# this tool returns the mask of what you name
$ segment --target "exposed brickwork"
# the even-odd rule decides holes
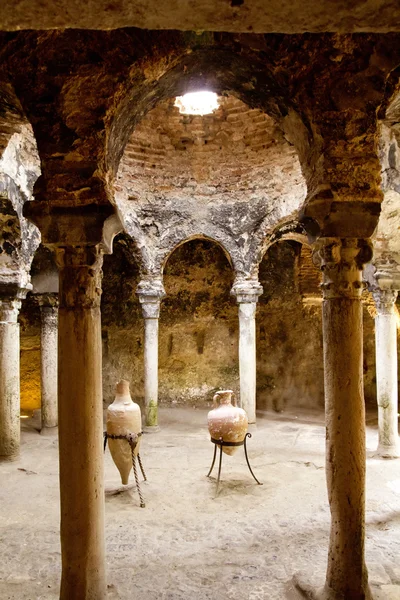
[[[268,115],[256,109],[251,109],[235,97],[220,97],[220,106],[215,112],[204,116],[182,115],[171,99],[159,105],[144,118],[132,135],[125,151],[120,175],[129,179],[123,183],[128,187],[129,195],[143,199],[142,194],[166,195],[170,192],[176,194],[176,187],[199,192],[209,196],[226,193],[242,194],[259,193],[263,190],[270,191],[282,169],[284,177],[295,187],[302,185],[302,176],[295,151],[284,139],[282,132]],[[275,191],[276,195],[284,191],[284,181]]]
[[[300,252],[298,273],[299,281],[299,291],[304,300],[320,300],[322,296],[320,286],[322,279],[320,269],[313,263],[312,256],[312,251],[308,246],[303,245]]]
[[[167,257],[182,241],[195,237],[206,236],[218,242],[229,254],[237,275],[256,273],[264,241],[278,224],[294,218],[305,199],[306,187],[296,152],[272,119],[260,110],[251,109],[234,96],[220,97],[220,106],[213,114],[203,116],[182,115],[171,99],[154,108],[140,123],[131,137],[122,160],[115,190],[117,204],[123,214],[126,230],[135,240],[147,265],[144,270],[160,272]]]

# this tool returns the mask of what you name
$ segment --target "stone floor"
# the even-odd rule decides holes
[[[241,448],[233,457],[224,456],[223,479],[219,495],[215,498],[215,479],[206,479],[213,452],[206,430],[206,410],[173,408],[161,410],[161,433],[146,435],[143,440],[142,455],[149,482],[143,485],[147,508],[141,509],[134,489],[115,495],[106,493],[106,529],[109,599],[162,600],[278,600],[297,597],[290,580],[295,572],[304,572],[311,583],[323,583],[328,542],[329,517],[324,468],[324,429],[321,415],[305,413],[288,416],[259,413],[258,424],[249,443],[249,455],[255,472],[264,485],[259,487],[250,477]],[[55,600],[58,596],[60,570],[57,438],[38,435],[32,420],[24,420],[22,427],[22,454],[19,462],[0,464],[0,600]],[[372,456],[377,441],[376,422],[368,420],[367,525],[367,560],[375,600],[400,600],[400,461],[382,461]],[[105,461],[105,477],[107,490],[118,488],[118,473],[107,450]]]

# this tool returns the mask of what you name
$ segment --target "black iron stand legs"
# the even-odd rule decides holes
[[[106,450],[107,442],[107,438],[114,439],[122,439],[126,440],[129,444],[131,449],[132,461],[133,470],[135,479],[136,486],[140,500],[140,507],[145,507],[144,499],[141,490],[137,470],[136,460],[135,449],[137,445],[139,437],[142,433],[137,434],[131,433],[124,435],[115,435],[107,434],[107,432],[104,432],[104,451]],[[144,481],[147,481],[147,479],[143,466],[140,455],[137,453],[137,457],[140,469],[143,476]]]
[[[263,484],[258,480],[254,474],[249,461],[246,442],[248,437],[250,438],[252,437],[251,433],[247,433],[243,441],[241,442],[224,442],[222,438],[218,439],[211,438],[211,441],[214,445],[214,453],[212,463],[209,471],[207,477],[211,475],[216,459],[217,447],[218,446],[220,451],[218,472],[217,481],[216,496],[218,495],[222,463],[222,451],[223,446],[237,447],[243,445],[246,459],[247,465],[252,476],[259,486]]]

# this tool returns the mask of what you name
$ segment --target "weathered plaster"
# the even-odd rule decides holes
[[[32,130],[28,125],[20,127],[19,133],[15,133],[9,140],[8,144],[0,159],[0,179],[1,217],[2,225],[1,229],[0,280],[2,284],[17,283],[22,289],[30,286],[30,279],[29,272],[34,255],[40,241],[39,229],[23,216],[23,204],[32,199],[33,186],[40,173],[39,161]]]
[[[280,223],[296,215],[305,198],[306,189],[296,152],[270,117],[258,110],[251,109],[238,99],[220,97],[220,108],[210,115],[200,116],[181,115],[171,101],[164,102],[148,114],[131,136],[121,163],[117,181],[115,198],[123,219],[126,231],[132,236],[141,251],[144,271],[154,275],[161,275],[165,262],[172,251],[184,241],[196,237],[210,238],[219,243],[228,255],[238,276],[244,278],[253,276],[257,270],[265,237]]]
[[[256,0],[246,3],[239,0],[221,3],[210,0],[202,0],[161,3],[150,0],[143,0],[133,3],[126,0],[111,4],[105,0],[90,0],[82,5],[60,0],[56,4],[37,0],[15,4],[12,0],[4,0],[0,22],[0,28],[5,30],[66,28],[111,29],[122,27],[140,27],[146,29],[168,29],[255,32],[283,32],[288,33],[338,31],[342,32],[363,31],[398,31],[400,15],[397,3],[387,0],[376,0],[367,3],[358,1],[351,4],[342,1],[333,4],[325,0],[316,3],[310,3],[273,0],[267,4],[261,0]]]

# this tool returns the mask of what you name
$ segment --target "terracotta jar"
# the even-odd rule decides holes
[[[216,393],[213,399],[213,405],[216,407],[208,413],[208,427],[210,434],[213,439],[221,439],[225,442],[243,442],[248,428],[248,420],[246,412],[242,409],[236,406],[236,402],[233,397],[233,390],[223,390]],[[223,453],[231,455],[237,450],[237,447],[222,446]]]
[[[129,388],[129,382],[125,380],[121,380],[116,386],[116,393],[114,401],[107,409],[107,435],[125,435],[131,433],[140,433],[142,429],[141,411],[139,405],[132,401]],[[108,438],[108,442],[111,455],[121,475],[122,484],[128,484],[129,476],[132,466],[132,459],[131,448],[128,442],[124,439],[117,440]],[[134,452],[136,456],[139,453],[140,443],[140,436]]]

